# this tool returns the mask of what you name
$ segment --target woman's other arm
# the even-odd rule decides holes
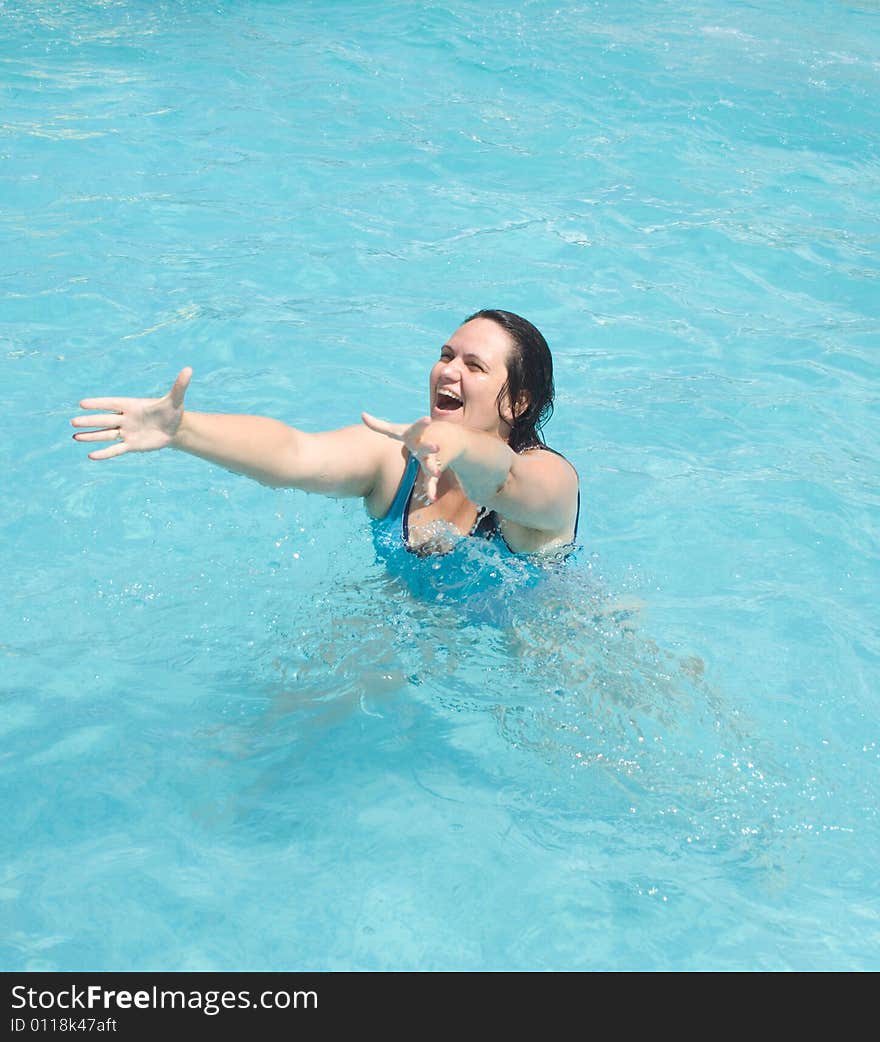
[[[370,428],[404,444],[419,461],[428,478],[427,493],[432,500],[436,496],[438,476],[446,469],[452,470],[469,499],[489,509],[496,510],[503,519],[531,532],[540,533],[549,541],[570,539],[574,531],[578,499],[578,478],[573,466],[559,455],[546,451],[513,452],[507,444],[486,433],[444,421],[432,421],[426,417],[412,425],[387,423],[364,413],[361,418]]]

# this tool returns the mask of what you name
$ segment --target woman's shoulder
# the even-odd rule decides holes
[[[495,507],[502,535],[509,548],[516,553],[534,553],[566,545],[576,539],[580,510],[579,476],[573,465],[563,454],[541,442],[518,449],[516,454],[523,459],[523,466],[517,470],[518,476],[510,515],[502,502]],[[523,502],[528,502],[533,511],[539,505],[546,524],[537,525],[515,519]]]
[[[572,462],[562,453],[543,443],[536,443],[517,450],[517,455],[523,455],[535,452],[545,452],[564,461],[574,472],[577,477],[577,470]]]

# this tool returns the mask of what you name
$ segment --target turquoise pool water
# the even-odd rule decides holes
[[[878,237],[880,233],[880,11],[876,3],[448,3],[47,3],[0,3],[0,313],[4,430],[0,965],[5,969],[879,969],[880,745],[878,594]],[[583,495],[581,560],[536,588],[487,598],[446,572],[448,599],[419,597],[376,559],[362,507],[266,488],[169,452],[91,464],[67,424],[85,395],[162,393],[183,364],[194,365],[193,409],[270,414],[311,431],[356,422],[362,408],[395,421],[420,416],[436,348],[477,307],[508,307],[534,320],[554,347],[559,401],[547,440],[579,466]]]

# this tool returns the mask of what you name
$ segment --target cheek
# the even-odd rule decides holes
[[[470,387],[471,393],[471,398],[488,417],[494,417],[498,415],[497,399],[500,388],[496,386],[494,381],[476,378],[472,380]]]

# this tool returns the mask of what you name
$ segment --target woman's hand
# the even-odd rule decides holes
[[[449,463],[441,463],[439,456],[440,446],[434,441],[424,437],[433,421],[428,417],[424,417],[412,424],[395,424],[380,420],[364,412],[361,419],[367,427],[392,439],[402,442],[419,463],[427,478],[426,493],[429,501],[434,502],[437,497],[438,478]]]
[[[192,376],[192,369],[187,367],[180,372],[169,392],[160,399],[116,398],[96,398],[80,401],[80,408],[91,410],[108,410],[106,414],[77,416],[71,420],[72,426],[98,429],[73,434],[74,440],[85,442],[114,441],[113,446],[88,453],[90,459],[97,460],[109,459],[130,451],[143,452],[161,449],[170,445],[183,419],[185,394]]]

